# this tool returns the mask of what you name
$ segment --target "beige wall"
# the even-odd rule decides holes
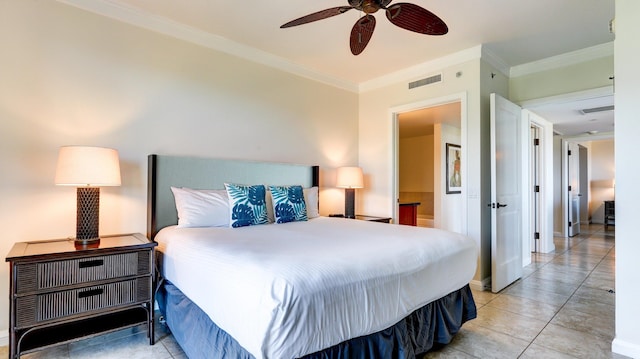
[[[400,192],[433,192],[434,166],[433,158],[434,154],[434,135],[428,135],[426,136],[421,136],[406,138],[400,140],[400,174]]]
[[[589,143],[590,195],[590,214],[592,222],[597,223],[604,223],[604,201],[613,200],[615,191],[613,187],[615,176],[615,168],[614,139],[609,140],[593,141]]]
[[[321,186],[332,187],[334,167],[358,164],[358,94],[349,92],[105,18],[53,1],[0,1],[0,186],[0,226],[3,230],[0,253],[7,253],[14,242],[68,237],[75,234],[75,188],[53,186],[58,147],[73,144],[113,147],[119,150],[122,169],[122,186],[102,189],[101,233],[146,232],[146,155],[153,153],[203,156],[312,164],[321,165]],[[0,271],[0,331],[8,329],[8,265]],[[321,195],[321,213],[343,212],[342,191],[326,188]]]
[[[542,98],[609,86],[613,85],[613,81],[609,78],[613,75],[613,55],[612,55],[591,60],[522,76],[512,77],[509,81],[509,98],[514,102],[518,103],[523,101]]]

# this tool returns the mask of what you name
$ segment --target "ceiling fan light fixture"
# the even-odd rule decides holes
[[[370,15],[381,9],[386,10],[386,16],[389,21],[395,25],[401,28],[418,33],[429,35],[443,35],[448,33],[448,28],[444,21],[431,12],[417,5],[409,3],[397,3],[387,7],[393,0],[348,0],[349,6],[336,7],[316,12],[293,20],[286,23],[279,27],[284,28],[296,26],[320,20],[341,14],[351,9],[356,9],[365,13],[364,17],[358,19],[351,32],[350,43],[351,50],[353,55],[357,55],[362,52],[370,40],[375,28],[375,18]]]

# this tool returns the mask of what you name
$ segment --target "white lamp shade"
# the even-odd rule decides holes
[[[337,169],[336,187],[343,188],[363,188],[363,173],[361,167],[341,167]]]
[[[58,157],[55,184],[59,185],[101,187],[104,186],[121,186],[121,181],[119,159],[117,150],[113,149],[97,147],[75,146],[65,146],[60,148]]]

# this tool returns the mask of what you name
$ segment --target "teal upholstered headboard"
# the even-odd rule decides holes
[[[302,165],[277,163],[191,157],[158,155],[153,154],[148,156],[148,187],[147,210],[147,236],[152,240],[159,230],[167,226],[177,224],[177,213],[173,195],[169,187],[187,187],[197,189],[224,189],[224,183],[279,185],[301,185],[305,187],[319,186],[319,167]]]

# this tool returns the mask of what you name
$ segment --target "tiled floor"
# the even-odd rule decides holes
[[[498,294],[473,291],[478,308],[478,318],[465,324],[451,343],[440,350],[427,354],[425,358],[625,358],[610,352],[614,331],[614,265],[615,261],[614,230],[605,231],[601,225],[583,226],[582,234],[570,239],[556,238],[556,253],[532,255],[532,264],[526,267],[524,277]],[[134,328],[26,355],[21,358],[58,358],[63,359],[94,358],[161,359],[186,357],[173,338],[162,325],[158,325],[156,345],[149,347],[145,332]],[[7,357],[7,347],[0,347],[0,357]]]
[[[442,349],[428,354],[424,358],[617,358],[626,358],[611,352],[611,343],[615,334],[614,319],[614,295],[615,233],[612,226],[606,232],[602,225],[583,226],[581,235],[568,239],[555,238],[556,253],[532,255],[532,264],[524,268],[524,277],[497,294],[473,291],[478,310],[478,317],[464,325],[451,343]]]

